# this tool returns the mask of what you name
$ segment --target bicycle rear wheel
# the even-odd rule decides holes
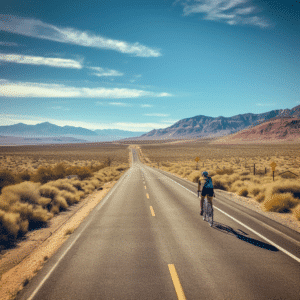
[[[206,221],[208,220],[207,211],[207,201],[205,198],[203,206],[203,220]]]
[[[208,203],[207,206],[207,215],[208,221],[211,227],[213,226],[213,209],[210,203]]]

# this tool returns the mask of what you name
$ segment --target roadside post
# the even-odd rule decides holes
[[[276,165],[276,164],[277,163],[273,162],[269,165],[272,167],[273,175],[273,182],[274,180],[274,176]]]
[[[196,166],[196,170],[198,170],[198,163],[200,159],[199,157],[196,157],[195,160],[197,164]]]

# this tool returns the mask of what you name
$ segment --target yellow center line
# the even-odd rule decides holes
[[[168,264],[169,269],[172,279],[175,289],[175,290],[177,294],[178,300],[186,300],[186,298],[181,285],[178,275],[175,268],[174,264]]]
[[[146,196],[149,200],[149,195],[150,194],[146,193]]]
[[[152,216],[155,216],[155,214],[154,210],[152,206],[150,206],[150,208]]]

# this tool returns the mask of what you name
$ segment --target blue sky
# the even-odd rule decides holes
[[[291,108],[300,104],[299,76],[300,72],[300,1],[234,0],[214,0],[88,1],[68,0],[38,1],[2,0],[0,4],[0,125],[9,125],[17,123],[35,124],[46,121],[59,125],[81,126],[91,129],[119,129],[135,131],[148,131],[169,126],[181,119],[199,115],[228,117],[245,113],[261,113],[275,109]]]

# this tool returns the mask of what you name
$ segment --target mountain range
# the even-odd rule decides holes
[[[264,140],[281,139],[292,139],[298,137],[298,131],[300,139],[300,105],[290,109],[274,110],[260,114],[247,113],[229,117],[211,117],[200,115],[190,118],[182,119],[171,126],[163,129],[156,129],[147,133],[126,131],[113,129],[97,130],[91,130],[81,127],[65,126],[61,127],[47,122],[34,125],[28,125],[21,123],[8,126],[0,126],[0,144],[52,143],[89,142],[114,141],[123,139],[138,140],[158,140],[196,138],[211,137],[220,137],[226,136],[226,141],[243,141],[260,139]]]
[[[253,113],[242,114],[230,117],[210,117],[201,115],[190,118],[182,119],[168,128],[152,130],[136,139],[147,140],[172,139],[192,138],[211,137],[219,137],[234,133],[245,129],[251,126],[253,127],[265,122],[277,119],[286,118],[300,118],[300,105],[291,109],[275,110],[260,114],[251,114]]]
[[[49,137],[55,137],[64,138],[60,141],[73,142],[86,142],[109,141],[117,140],[125,138],[130,138],[134,137],[139,136],[145,132],[135,132],[119,130],[115,129],[93,130],[85,129],[87,128],[68,126],[63,126],[63,127],[52,124],[48,122],[38,124],[34,125],[29,125],[21,123],[16,124],[7,126],[0,126],[0,136],[10,137],[14,137],[13,141],[15,142],[18,141],[17,136],[22,144],[30,141],[35,142],[41,141],[50,143],[59,141],[56,139],[52,139]],[[27,139],[23,139],[26,137]],[[74,139],[67,139],[72,138]],[[1,145],[1,139],[0,142]]]

